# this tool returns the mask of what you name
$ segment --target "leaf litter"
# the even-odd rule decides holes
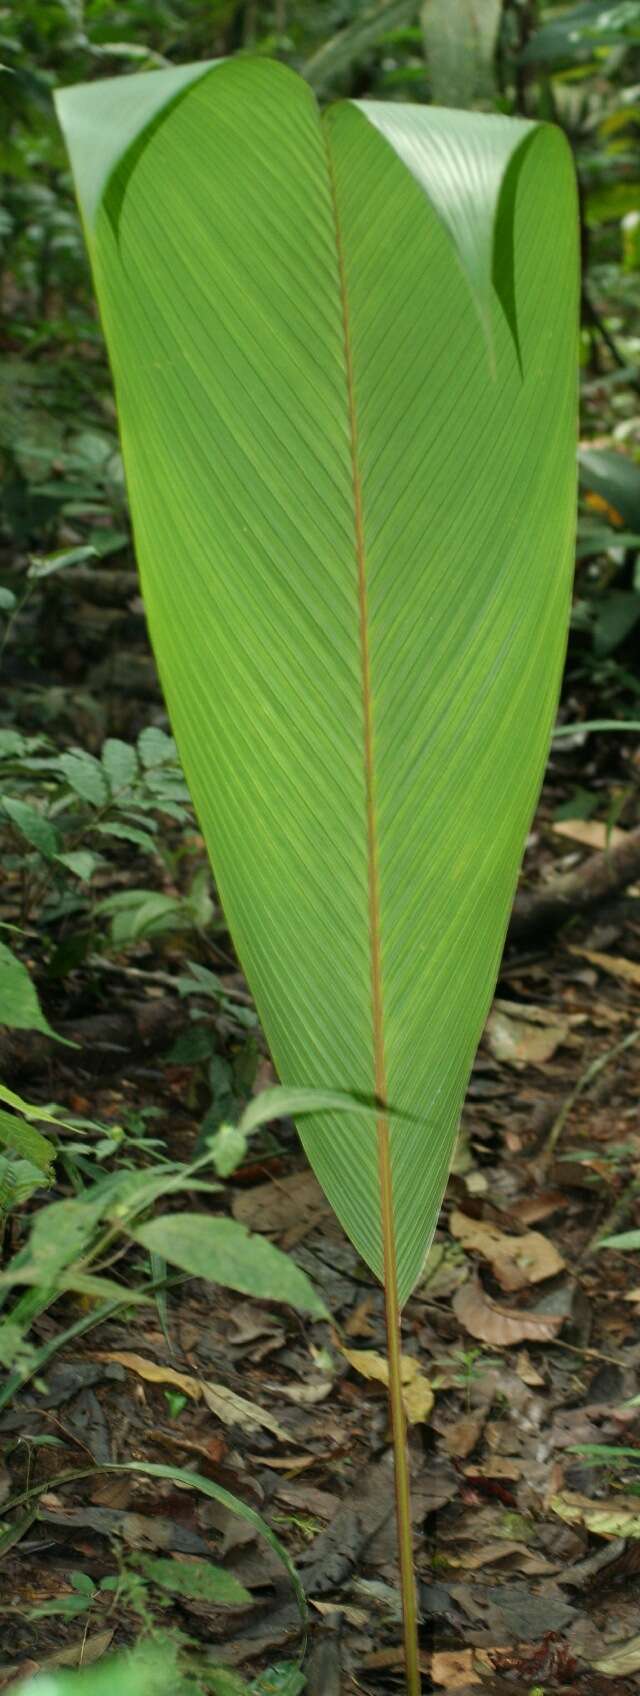
[[[592,1066],[636,1029],[640,920],[633,907],[624,927],[585,920],[532,960],[509,955],[465,1107],[460,1147],[438,1233],[402,1326],[426,1688],[519,1696],[539,1686],[557,1696],[625,1696],[638,1686],[640,1627],[640,1460],[640,1432],[637,1262],[632,1253],[588,1250],[594,1238],[639,1227],[633,1186],[640,1164],[637,1112],[640,1052],[631,1046],[594,1074]],[[28,1668],[79,1664],[136,1635],[137,1622],[123,1599],[107,1626],[95,1601],[86,1620],[50,1613],[31,1619],[29,1609],[65,1601],[74,1569],[94,1585],[122,1569],[141,1576],[140,1556],[181,1570],[163,1594],[162,1628],[187,1629],[204,1651],[249,1680],[277,1661],[294,1664],[299,1640],[296,1611],[282,1563],[248,1519],[178,1483],[98,1471],[80,1483],[61,1482],[70,1468],[131,1456],[192,1471],[241,1500],[272,1528],[297,1566],[312,1603],[310,1677],[381,1696],[397,1692],[401,1661],[382,1294],[339,1231],[289,1129],[224,1183],[224,1202],[237,1223],[287,1251],[322,1294],[332,1325],[269,1300],[187,1278],[167,1295],[166,1314],[123,1312],[68,1343],[0,1415],[9,1501],[34,1479],[44,1488],[34,1517],[19,1507],[7,1513],[10,1534],[2,1558],[3,1649],[0,1688],[9,1689]],[[98,1085],[82,1112],[156,1106],[166,1118],[170,1156],[185,1159],[198,1133],[177,1067],[151,1077],[143,1057],[114,1088]],[[234,1607],[217,1606],[203,1568],[226,1571],[238,1586]],[[56,1100],[76,1093],[74,1063],[56,1056]],[[617,1462],[574,1452],[576,1445],[632,1451]],[[56,1310],[35,1321],[37,1346],[54,1338]],[[89,1308],[91,1296],[66,1297],[65,1323]],[[551,1130],[569,1102],[558,1138],[545,1157]]]

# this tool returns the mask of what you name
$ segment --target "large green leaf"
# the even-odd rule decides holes
[[[283,66],[246,57],[62,92],[59,101],[77,181],[115,379],[143,592],[168,707],[226,911],[284,1086],[377,1095],[399,1118],[323,1112],[300,1120],[300,1133],[323,1186],[365,1260],[383,1274],[382,1217],[390,1218],[389,1146],[400,1295],[404,1301],[419,1274],[436,1221],[472,1059],[492,994],[521,854],[546,760],[565,644],[574,527],[577,217],[569,149],[557,130],[502,118],[416,107],[342,102],[321,116],[310,89]]]

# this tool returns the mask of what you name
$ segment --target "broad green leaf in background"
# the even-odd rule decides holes
[[[431,97],[435,103],[453,107],[467,107],[476,99],[491,98],[494,93],[494,64],[503,0],[424,0],[421,13]]]
[[[59,96],[112,360],[143,589],[170,715],[225,907],[284,1086],[347,1091],[382,1103],[377,1128],[364,1115],[320,1112],[300,1121],[302,1138],[322,1183],[363,1257],[382,1276],[394,1226],[400,1301],[416,1282],[433,1234],[469,1071],[492,993],[520,858],[544,768],[564,654],[574,526],[577,260],[575,195],[568,146],[553,128],[443,109],[342,102],[321,117],[311,90],[283,66],[247,57],[68,89]]]
[[[0,1109],[0,1145],[12,1149],[19,1155],[36,1166],[44,1173],[48,1173],[55,1156],[55,1149],[51,1143],[30,1125],[14,1116]]]
[[[53,1031],[41,1010],[36,989],[25,966],[4,943],[0,943],[0,1024],[15,1029],[29,1029],[38,1030],[58,1041],[66,1041]]]

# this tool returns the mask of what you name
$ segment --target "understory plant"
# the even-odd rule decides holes
[[[385,1285],[408,1692],[420,1687],[407,1454],[401,1389],[400,1312],[419,1276],[435,1229],[467,1081],[495,981],[522,850],[540,786],[556,706],[566,639],[574,535],[577,270],[577,210],[568,144],[553,127],[433,107],[342,101],[322,114],[307,84],[280,65],[245,55],[65,90],[59,98],[112,363],[138,559],[152,638],[175,735],[232,933],[282,1081],[289,1088],[347,1091],[353,1112],[311,1111],[299,1130],[316,1173],[360,1254]]]

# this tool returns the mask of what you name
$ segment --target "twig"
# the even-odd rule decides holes
[[[636,1200],[640,1193],[640,1179],[636,1179],[628,1186],[614,1204],[600,1226],[589,1241],[579,1258],[583,1261],[591,1259],[599,1248],[602,1240],[618,1231],[619,1227],[624,1225],[634,1206]]]
[[[640,1025],[611,1049],[596,1058],[589,1066],[567,1098],[555,1119],[537,1164],[540,1171],[545,1172],[564,1129],[568,1117],[575,1103],[605,1067],[621,1053],[635,1044],[640,1038]]]

